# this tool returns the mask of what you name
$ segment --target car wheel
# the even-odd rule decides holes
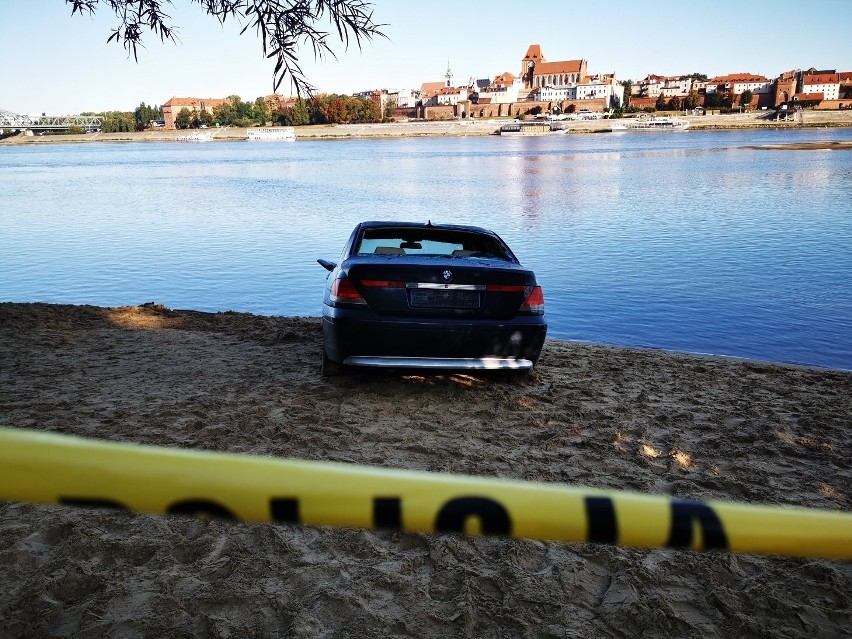
[[[511,382],[515,382],[522,383],[530,380],[533,376],[533,368],[527,369],[518,369],[510,370],[506,371],[506,379]]]
[[[324,348],[322,350],[322,358],[321,373],[322,377],[340,376],[344,371],[342,364],[332,361],[328,356]]]

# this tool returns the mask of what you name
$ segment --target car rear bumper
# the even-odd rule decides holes
[[[359,366],[386,367],[414,368],[458,369],[471,370],[494,370],[507,369],[518,370],[529,369],[534,366],[534,362],[528,359],[508,357],[453,358],[406,357],[397,356],[350,356],[343,359],[343,364]]]
[[[538,359],[544,343],[547,327],[544,316],[524,316],[509,320],[470,320],[426,318],[387,318],[368,311],[326,307],[323,322],[324,343],[327,355],[334,362],[365,366],[381,366],[484,369],[491,368],[531,368]]]

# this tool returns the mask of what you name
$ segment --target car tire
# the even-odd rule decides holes
[[[506,379],[511,382],[523,383],[529,381],[534,375],[534,368],[530,368],[526,369],[520,369],[510,370],[506,372]]]
[[[321,373],[322,377],[332,377],[341,375],[344,372],[342,364],[332,361],[328,356],[324,347],[322,350],[322,356]]]

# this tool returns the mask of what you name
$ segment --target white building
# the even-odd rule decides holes
[[[586,81],[576,85],[576,100],[593,99],[605,99],[608,105],[612,94],[612,88],[609,82],[590,78]]]
[[[419,92],[411,89],[389,89],[388,94],[390,99],[395,101],[398,108],[412,108],[416,106],[417,102],[420,98]]]
[[[438,105],[449,105],[453,106],[457,105],[459,101],[464,101],[468,99],[468,87],[445,87],[437,94],[436,99]]]
[[[822,93],[824,100],[836,100],[840,99],[840,79],[839,74],[835,73],[829,74],[813,74],[805,75],[803,79],[802,93],[807,94],[815,94]]]
[[[692,78],[686,77],[673,76],[666,77],[660,88],[660,94],[667,98],[678,97],[683,97],[687,96],[692,88],[693,82]]]
[[[523,80],[514,76],[510,73],[506,72],[498,76],[492,81],[488,87],[479,91],[479,100],[487,99],[491,104],[508,104],[518,102],[520,93],[524,88],[524,84]]]
[[[643,79],[632,85],[632,95],[637,96],[655,98],[660,95],[664,85],[665,77],[652,74],[650,74]]]
[[[654,74],[650,74],[632,86],[632,95],[652,98],[656,98],[661,95],[667,98],[676,97],[685,97],[694,87],[692,78],[677,76],[659,76]]]
[[[546,85],[535,89],[532,95],[533,100],[545,102],[556,102],[568,100],[605,100],[606,105],[613,107],[623,104],[623,87],[616,82],[614,74],[588,76],[583,82],[566,84],[561,86],[554,86]]]
[[[728,91],[734,95],[739,95],[747,90],[754,94],[772,93],[774,90],[774,83],[765,77],[742,72],[741,74],[731,74],[724,76],[718,76],[708,81],[705,90],[707,94],[715,93],[721,91]]]
[[[600,74],[587,77],[585,81],[577,85],[576,99],[580,100],[585,99],[602,99],[610,107],[619,107],[623,105],[624,101],[624,88],[616,79],[615,74]]]
[[[547,86],[536,89],[532,96],[535,101],[550,102],[558,102],[568,100],[577,100],[577,85],[557,87]]]

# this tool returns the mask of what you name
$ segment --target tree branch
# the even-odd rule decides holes
[[[240,35],[253,28],[261,42],[262,55],[276,61],[272,76],[274,92],[289,76],[298,95],[312,95],[315,89],[299,67],[298,51],[300,46],[310,46],[316,59],[324,59],[327,55],[337,58],[328,41],[330,32],[321,26],[327,23],[347,51],[352,44],[361,49],[364,41],[387,36],[380,30],[384,25],[373,23],[372,3],[361,0],[190,0],[223,24],[231,17],[243,25]],[[106,5],[120,21],[106,41],[122,44],[126,51],[138,61],[138,47],[144,47],[143,34],[151,31],[163,41],[176,41],[177,27],[167,24],[172,18],[164,11],[161,0],[65,0],[72,8],[71,14],[94,14],[99,7]],[[172,5],[171,0],[165,0],[165,4]]]

